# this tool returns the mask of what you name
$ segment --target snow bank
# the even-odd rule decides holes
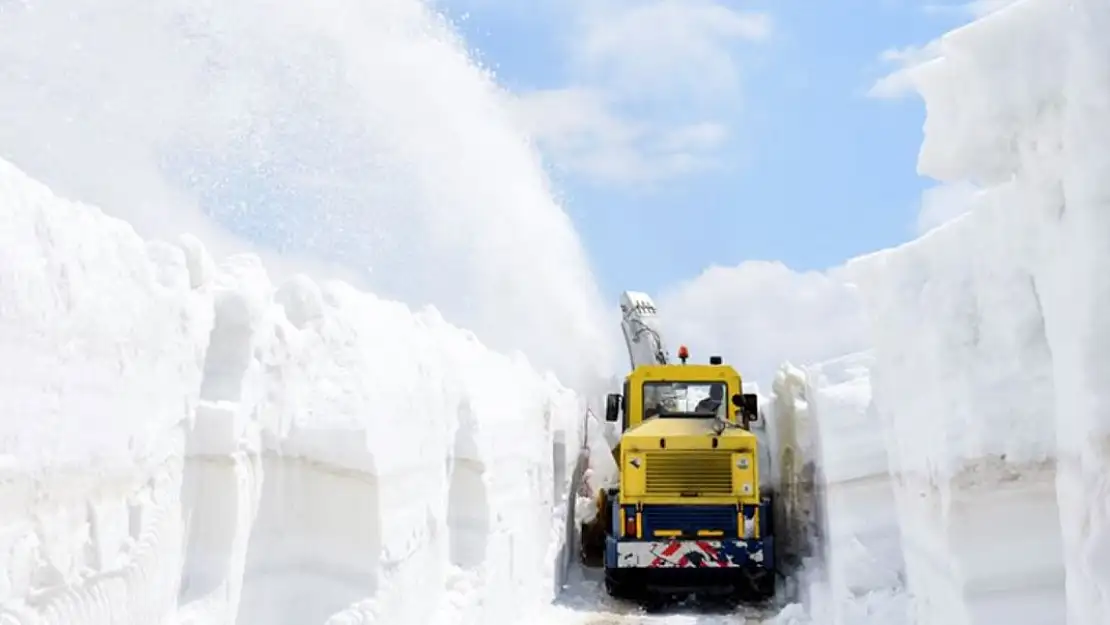
[[[760,438],[772,449],[776,508],[780,567],[787,576],[781,599],[788,602],[771,622],[787,624],[850,625],[896,625],[909,623],[910,597],[906,587],[903,548],[888,450],[890,432],[880,420],[872,399],[870,380],[876,357],[869,350],[806,366],[780,365],[770,396],[763,400],[766,434]]]
[[[106,220],[93,208],[62,202],[0,160],[0,394],[6,405],[0,424],[0,622],[6,625],[48,623],[153,623],[164,617],[176,598],[182,540],[180,502],[185,434],[198,402],[204,349],[213,312],[195,289],[184,252],[169,245],[143,243],[124,223]]]
[[[793,510],[783,509],[784,518],[798,519],[789,525],[793,531],[785,536],[792,550],[805,559],[795,583],[814,621],[825,625],[852,624],[895,625],[908,622],[902,549],[883,427],[873,409],[869,379],[874,360],[872,353],[863,352],[800,368],[782,366],[774,384],[772,430],[778,453],[780,472],[788,470],[788,455],[801,460],[798,484],[785,483],[783,501],[790,503]]]
[[[256,257],[234,256],[217,265],[193,238],[174,245],[144,243],[126,224],[60,198],[0,161],[0,335],[6,366],[0,369],[0,393],[10,404],[0,429],[0,622],[4,625],[135,623],[310,623],[493,622],[516,618],[551,601],[562,578],[568,486],[581,435],[581,402],[555,381],[536,374],[522,357],[494,353],[429,309],[417,313],[338,283],[318,285],[301,276],[274,286]]]
[[[1110,451],[1110,363],[1104,355],[1110,345],[1110,282],[1106,277],[1110,261],[1110,64],[1110,7],[1099,1],[1024,0],[944,37],[941,57],[912,73],[929,111],[919,166],[923,173],[949,182],[972,181],[982,188],[970,212],[907,245],[856,260],[850,268],[860,286],[873,323],[877,362],[872,380],[878,413],[893,435],[891,455],[908,578],[920,622],[1096,624],[1110,619],[1110,511],[1106,508]]]

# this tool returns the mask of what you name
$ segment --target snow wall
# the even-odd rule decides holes
[[[1110,377],[1110,272],[1110,39],[1110,6],[1099,0],[1025,0],[1011,5],[944,37],[941,57],[911,72],[928,110],[919,171],[945,182],[971,182],[980,188],[970,212],[907,245],[858,259],[848,266],[872,322],[875,358],[871,382],[877,416],[886,427],[907,579],[916,623],[979,624],[1007,623],[1093,625],[1110,621]]]
[[[978,186],[970,212],[906,245],[853,260],[839,275],[854,284],[872,331],[873,351],[803,368],[783,367],[776,382],[773,409],[791,431],[780,440],[820,459],[813,497],[816,524],[824,533],[800,582],[813,623],[1030,624],[1096,625],[1110,620],[1110,361],[1110,271],[1110,40],[1110,5],[1100,1],[1026,0],[1016,2],[942,38],[940,58],[909,71],[928,108],[919,171],[943,182]]]
[[[870,378],[875,356],[870,352],[862,352],[799,368],[788,364],[781,366],[763,407],[769,439],[775,451],[776,517],[790,522],[778,522],[778,546],[799,558],[782,564],[794,573],[785,588],[786,599],[798,602],[785,608],[775,623],[815,623],[821,625],[897,625],[907,623],[907,603],[901,535],[897,516],[886,433],[873,406]]]
[[[553,599],[565,569],[567,489],[579,454],[582,408],[577,397],[518,358],[495,354],[430,310],[415,312],[339,283],[317,284],[301,276],[275,286],[254,256],[234,256],[217,265],[194,238],[174,244],[144,242],[125,222],[104,216],[97,208],[62,200],[12,166],[0,160],[0,394],[6,405],[0,424],[0,621],[3,625],[205,623],[356,625],[361,623],[510,622]]]

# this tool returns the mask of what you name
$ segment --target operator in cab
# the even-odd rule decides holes
[[[699,401],[695,408],[695,413],[702,413],[717,414],[722,406],[725,392],[725,385],[720,383],[713,383],[709,389],[709,396]]]

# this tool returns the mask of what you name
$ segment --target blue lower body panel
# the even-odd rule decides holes
[[[695,593],[699,595],[728,595],[744,601],[761,602],[774,595],[775,585],[773,538],[751,539],[645,541],[641,540],[619,540],[611,536],[606,539],[605,575],[607,592],[612,596],[624,598]]]
[[[649,594],[722,593],[757,601],[773,596],[775,587],[774,537],[769,530],[769,501],[764,505],[688,505],[621,505],[614,500],[611,509],[611,530],[605,539],[604,559],[606,588],[611,596],[630,598]],[[712,532],[713,536],[698,536]]]
[[[756,539],[640,540],[620,540],[611,536],[606,538],[605,568],[736,568],[773,570],[773,538]]]

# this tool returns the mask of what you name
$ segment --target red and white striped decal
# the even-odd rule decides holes
[[[651,568],[655,568],[667,566],[668,559],[680,550],[682,546],[679,541],[671,541],[659,554],[659,556],[654,559],[649,566]],[[651,543],[654,545],[658,545],[658,543]],[[678,562],[682,562],[681,558]]]
[[[618,566],[640,568],[730,568],[740,565],[727,558],[721,558],[722,546],[720,541],[694,540],[668,540],[670,541],[622,542],[617,545],[618,554]]]

